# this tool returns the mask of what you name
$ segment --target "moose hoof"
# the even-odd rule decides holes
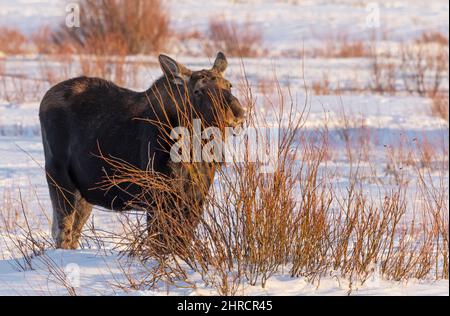
[[[76,245],[74,249],[73,246],[73,244],[71,240],[67,240],[68,239],[64,240],[57,240],[56,243],[56,247],[57,249],[70,250],[76,249]]]

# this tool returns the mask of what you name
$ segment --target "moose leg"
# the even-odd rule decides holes
[[[75,207],[74,220],[72,230],[72,235],[71,248],[74,249],[78,248],[78,244],[81,234],[83,228],[89,218],[92,211],[92,205],[87,202],[78,192],[76,195]]]
[[[72,230],[74,219],[74,210],[76,199],[77,190],[75,188],[69,177],[68,173],[63,168],[47,167],[46,166],[47,175],[47,179],[53,210],[52,235],[56,243],[56,248],[71,249]]]

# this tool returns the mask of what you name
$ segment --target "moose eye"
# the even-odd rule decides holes
[[[193,79],[196,80],[201,80],[206,78],[207,77],[203,74],[197,74],[193,76]]]

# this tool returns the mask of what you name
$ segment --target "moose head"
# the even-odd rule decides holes
[[[223,76],[228,66],[228,61],[223,53],[219,52],[212,68],[196,71],[192,71],[182,64],[165,55],[160,55],[159,60],[162,69],[166,77],[171,83],[176,85],[185,90],[195,112],[197,117],[203,119],[210,125],[220,125],[224,124],[233,127],[241,125],[245,118],[245,111],[239,101],[232,93],[232,84]]]

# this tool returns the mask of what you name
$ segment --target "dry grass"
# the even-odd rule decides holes
[[[400,67],[400,71],[402,75],[403,83],[406,91],[410,93],[415,93],[421,96],[434,95],[441,91],[445,78],[448,78],[449,71],[448,56],[448,46],[434,43],[426,43],[421,40],[412,45],[403,45],[401,51],[402,61]]]
[[[57,55],[44,56],[38,60],[37,64],[36,75],[16,74],[7,72],[6,65],[6,61],[0,60],[0,99],[13,103],[20,103],[30,101],[34,102],[39,101],[51,86],[68,79],[80,76],[100,77],[115,82],[116,84],[126,86],[133,89],[141,89],[146,88],[145,84],[141,80],[141,69],[150,66],[154,66],[152,62],[128,60],[125,54],[113,56],[94,55],[56,54]]]
[[[350,168],[344,174],[328,165],[330,154],[329,133],[326,124],[312,135],[302,129],[308,107],[295,104],[290,93],[282,90],[277,79],[260,84],[267,112],[278,113],[277,126],[281,132],[274,173],[259,173],[260,162],[231,162],[218,171],[216,185],[208,192],[197,176],[190,180],[208,197],[204,206],[192,204],[186,194],[177,190],[177,181],[137,169],[108,157],[103,157],[118,170],[113,179],[105,179],[104,188],[125,183],[133,183],[141,186],[146,194],[134,201],[142,209],[153,210],[154,231],[147,228],[146,213],[125,215],[120,223],[125,234],[119,235],[111,233],[105,237],[93,226],[82,236],[87,247],[104,247],[105,239],[134,258],[142,260],[143,275],[137,278],[124,265],[122,270],[127,282],[114,284],[117,288],[131,290],[159,287],[161,283],[178,286],[180,280],[190,287],[196,287],[189,281],[188,270],[197,272],[206,284],[221,294],[239,294],[243,283],[264,286],[273,274],[282,272],[293,277],[302,277],[317,284],[327,276],[351,281],[349,291],[375,275],[391,280],[408,280],[414,278],[427,280],[448,279],[448,158],[448,149],[442,152],[442,145],[423,139],[412,143],[406,140],[397,146],[388,146],[384,160],[387,166],[385,175],[379,175],[372,169],[368,171],[362,167],[373,164],[370,135],[364,134],[363,124],[342,114],[345,158]],[[7,196],[0,212],[2,224],[13,251],[19,254],[17,264],[21,270],[33,269],[33,259],[40,257],[54,278],[67,288],[68,295],[78,294],[66,281],[64,273],[45,256],[45,250],[53,247],[47,236],[37,236],[26,212],[29,208],[20,196],[16,204]],[[129,83],[128,66],[124,55],[109,58],[98,55],[93,60],[63,55],[59,61],[66,66],[62,72],[44,64],[42,72],[48,82],[58,82],[61,76],[68,77],[80,65],[82,72]],[[244,104],[252,110],[255,102],[252,90],[245,81],[241,86]],[[393,181],[376,181],[378,195],[364,189],[369,176],[377,178],[385,176]],[[262,128],[269,123],[251,111],[247,122],[249,126]],[[315,93],[327,93],[330,85],[325,75],[322,83],[314,87]],[[394,75],[377,70],[380,93],[387,90],[383,77]],[[354,138],[347,132],[353,127],[361,127],[362,133]],[[448,95],[437,108],[436,113],[448,109]],[[181,208],[187,204],[193,217],[187,219]],[[191,175],[198,173],[198,166],[186,164]],[[343,177],[349,180],[343,187],[337,180]],[[150,267],[145,263],[151,259],[157,263]],[[442,97],[437,92],[432,98]]]
[[[329,95],[333,90],[331,87],[331,83],[327,74],[323,74],[322,79],[323,80],[319,80],[312,83],[312,91],[313,91],[315,95]]]
[[[53,41],[52,36],[53,32],[50,26],[44,25],[30,35],[30,42],[34,45],[35,49],[39,54],[48,55],[52,54],[56,55],[57,54],[62,55],[71,53],[71,48],[67,45],[63,47],[63,45],[58,45]]]
[[[342,174],[328,165],[330,147],[327,126],[311,135],[303,132],[302,126],[306,119],[307,107],[300,116],[291,106],[283,107],[284,98],[278,88],[279,101],[284,113],[279,117],[278,126],[283,127],[273,173],[261,173],[259,169],[263,162],[231,162],[218,172],[216,184],[211,190],[203,207],[190,203],[189,198],[176,189],[176,181],[137,169],[120,161],[104,156],[117,170],[113,178],[106,179],[104,188],[130,182],[141,185],[149,195],[139,197],[135,202],[144,208],[153,210],[154,230],[148,230],[145,213],[123,215],[121,222],[122,235],[111,233],[103,236],[93,227],[83,234],[84,244],[90,247],[104,247],[104,238],[133,258],[134,262],[142,262],[138,275],[125,263],[120,267],[124,277],[113,281],[112,286],[123,291],[130,291],[171,286],[195,287],[188,277],[194,272],[198,273],[205,284],[223,295],[239,294],[243,284],[264,286],[273,274],[284,273],[294,277],[301,277],[319,286],[322,278],[332,277],[348,281],[350,292],[373,276],[395,281],[448,279],[448,150],[442,150],[437,143],[416,140],[412,143],[404,139],[399,146],[387,147],[385,159],[397,180],[377,183],[376,195],[364,188],[368,178],[375,170],[365,170],[363,166],[371,163],[371,149],[363,135],[345,137],[349,169]],[[58,265],[45,255],[45,250],[52,248],[51,242],[43,236],[34,234],[36,225],[30,222],[26,200],[21,198],[14,202],[8,193],[1,208],[2,225],[15,253],[19,253],[17,265],[22,270],[33,269],[33,262],[37,260],[47,266],[52,278],[72,295],[78,294]],[[189,205],[195,221],[187,220],[185,212],[178,213],[176,206]],[[264,126],[265,120],[251,113],[247,125]],[[349,127],[355,124],[343,113],[343,119]],[[343,177],[349,180],[345,185],[338,185],[337,179]],[[194,175],[198,168],[186,165]],[[253,105],[250,93],[245,101]],[[175,206],[170,213],[166,212],[168,205]],[[202,190],[203,184],[199,181],[197,189]],[[170,194],[171,198],[168,202],[165,194]]]
[[[368,43],[359,40],[351,39],[346,35],[329,35],[324,41],[324,48],[306,50],[306,54],[314,58],[366,58],[369,62],[370,83],[363,85],[359,84],[355,81],[347,80],[349,84],[345,87],[331,88],[334,79],[327,76],[312,83],[312,90],[317,94],[326,94],[339,91],[344,93],[363,92],[369,92],[394,95],[401,94],[408,94],[424,96],[432,96],[436,94],[448,93],[448,89],[445,85],[448,74],[448,37],[441,33],[425,32],[417,38],[402,44],[399,49],[395,48],[386,51],[379,43],[374,34],[371,35],[372,40]]]
[[[2,61],[0,61],[0,99],[6,101],[10,103],[17,103],[29,101],[35,101],[40,99],[48,86],[46,81],[39,78],[29,78],[28,76],[18,75],[12,75],[5,72],[2,73]]]
[[[107,1],[83,0],[79,4],[81,9],[80,20],[82,27],[70,29],[63,25],[52,37],[54,42],[59,46],[65,49],[69,47],[76,53],[103,55],[113,55],[147,53],[158,52],[164,50],[168,38],[170,34],[169,17],[164,4],[159,0],[143,0],[129,1],[119,0]]]
[[[448,44],[448,39],[443,35],[439,33],[423,33],[420,37],[412,41],[403,43],[398,51],[393,51],[386,53],[379,52],[377,49],[377,41],[372,41],[371,52],[369,56],[371,63],[371,78],[370,91],[383,94],[392,94],[405,93],[423,96],[433,96],[437,94],[441,94],[445,88],[445,79],[448,78]],[[396,59],[400,55],[400,60]]]
[[[22,54],[26,52],[26,45],[28,41],[27,37],[18,30],[12,28],[6,27],[0,27],[0,51],[7,55]]]
[[[14,260],[15,266],[19,271],[28,271],[34,269],[33,260],[38,257],[44,254],[46,249],[53,249],[53,243],[47,234],[42,233],[45,222],[45,220],[49,226],[50,222],[46,212],[41,207],[37,213],[28,214],[29,206],[25,200],[36,200],[35,192],[28,193],[25,199],[20,189],[17,194],[12,194],[11,191],[5,190],[2,202],[0,205],[0,231],[2,235],[2,245],[12,256]]]
[[[449,41],[448,36],[444,35],[443,33],[437,32],[423,32],[420,37],[415,40],[416,43],[421,44],[437,44],[443,46],[447,46],[449,45]]]
[[[208,56],[218,51],[223,51],[228,55],[234,57],[254,57],[259,56],[264,52],[263,43],[263,35],[261,31],[257,29],[249,20],[243,24],[238,24],[232,21],[227,21],[218,17],[210,19],[209,26],[208,37],[210,41],[205,46],[205,52]]]
[[[377,49],[376,44],[373,44],[370,59],[370,68],[371,78],[370,91],[383,94],[387,93],[392,95],[396,94],[397,90],[397,81],[398,73],[400,72],[399,67],[395,60],[387,57],[381,56]]]
[[[345,40],[339,44],[337,48],[330,47],[328,52],[325,53],[330,57],[339,58],[356,58],[367,57],[369,53],[367,48],[365,44],[361,41],[347,41]]]
[[[429,279],[448,278],[448,187],[444,180],[449,171],[443,166],[436,168],[436,160],[448,161],[448,151],[439,155],[431,143],[424,141],[406,142],[398,148],[390,146],[384,161],[389,162],[396,181],[376,184],[378,195],[363,189],[367,179],[376,172],[373,167],[366,171],[362,165],[370,164],[371,149],[367,136],[361,135],[354,139],[345,136],[349,169],[344,176],[328,166],[329,146],[327,125],[312,137],[302,131],[307,109],[296,108],[279,87],[276,91],[278,98],[274,106],[280,108],[278,126],[281,132],[275,171],[271,173],[258,172],[262,162],[231,162],[218,171],[216,182],[203,206],[192,204],[188,196],[177,190],[172,180],[139,170],[108,157],[103,158],[118,170],[113,178],[107,179],[105,188],[126,183],[140,185],[151,198],[139,197],[134,202],[147,210],[151,209],[156,230],[148,231],[144,213],[140,221],[124,221],[125,234],[120,244],[128,249],[128,253],[145,260],[154,259],[159,263],[151,271],[151,279],[138,285],[146,288],[158,287],[158,281],[174,285],[181,280],[190,286],[187,269],[198,273],[206,284],[224,295],[238,294],[243,283],[264,286],[271,276],[287,269],[291,277],[302,277],[319,285],[322,278],[331,276],[350,281],[349,291],[376,275],[390,280]],[[247,125],[264,127],[264,120],[251,113]],[[252,107],[252,91],[247,87],[245,101]],[[194,175],[198,172],[196,164],[187,164],[186,168]],[[348,178],[346,186],[337,185],[337,177]],[[204,186],[198,178],[192,177],[198,189],[204,191]],[[443,180],[437,185],[432,177],[437,172]],[[189,214],[182,211],[182,205],[189,205]],[[172,205],[171,212],[167,213],[167,205]],[[343,121],[350,120],[344,114]],[[151,192],[157,186],[158,192]],[[178,203],[173,204],[174,196]]]
[[[348,34],[340,34],[336,35],[330,34],[324,39],[324,43],[323,48],[312,49],[306,53],[314,57],[335,58],[361,58],[370,56],[370,49],[362,40],[352,39],[349,38]]]
[[[430,97],[431,101],[431,114],[434,116],[439,117],[449,122],[449,97],[447,93],[436,93],[435,95],[431,95]]]

